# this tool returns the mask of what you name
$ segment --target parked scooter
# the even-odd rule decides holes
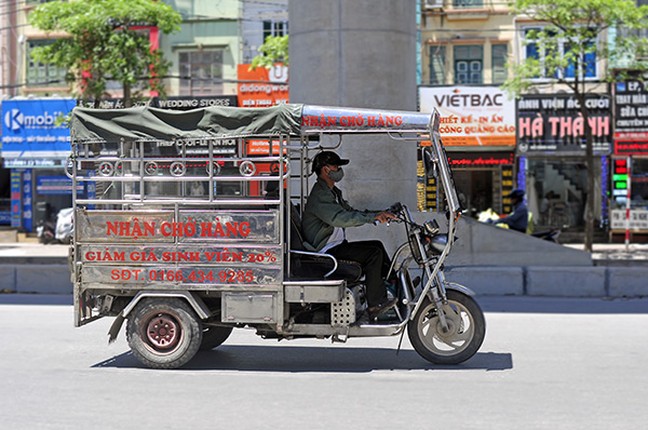
[[[49,219],[41,220],[36,229],[38,239],[40,243],[45,244],[56,244],[54,243],[70,244],[73,233],[73,208],[63,208],[57,214],[56,223]]]
[[[50,220],[41,220],[38,225],[36,229],[38,241],[42,244],[50,244],[56,242],[55,233],[55,227],[54,223]]]
[[[544,231],[539,232],[535,232],[531,234],[534,237],[544,240],[550,241],[555,243],[559,243],[557,238],[561,235],[561,230],[556,228],[552,228],[552,229]]]
[[[63,208],[58,212],[56,225],[55,238],[58,242],[65,244],[70,244],[72,239],[73,231],[73,208]]]

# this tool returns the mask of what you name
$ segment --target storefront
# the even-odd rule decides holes
[[[610,162],[611,166],[610,177],[610,230],[611,234],[625,235],[625,230],[629,227],[629,233],[644,235],[648,234],[648,90],[643,82],[637,81],[617,82],[614,86],[614,109],[615,115],[614,152]]]
[[[10,169],[11,213],[11,226],[29,232],[34,231],[39,222],[53,218],[59,210],[71,206],[72,188],[71,180],[65,176],[63,167],[70,150],[70,140],[69,129],[61,122],[77,103],[72,99],[31,99],[27,100],[7,100],[2,103],[2,155],[5,167]]]
[[[536,225],[554,227],[580,232],[584,230],[584,214],[587,201],[587,165],[585,155],[584,121],[579,111],[579,103],[573,96],[565,94],[543,94],[539,95],[525,95],[517,100],[517,122],[518,185],[526,189],[528,206],[533,215]],[[594,142],[593,147],[597,160],[594,173],[596,177],[594,215],[598,225],[603,225],[607,219],[607,178],[608,162],[612,139],[612,124],[610,98],[605,94],[593,95],[587,97],[587,104]]]
[[[431,112],[436,108],[441,114],[441,136],[449,158],[460,200],[467,214],[474,217],[480,212],[490,208],[499,213],[508,213],[512,210],[509,199],[505,197],[514,187],[515,111],[514,103],[501,88],[491,86],[436,86],[419,88],[420,110],[424,112]],[[418,194],[425,197],[425,208],[435,210],[438,197],[433,180],[427,179],[426,192]]]

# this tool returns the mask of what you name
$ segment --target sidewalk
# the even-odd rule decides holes
[[[637,264],[648,263],[648,244],[630,244],[627,248],[625,244],[593,244],[592,258],[596,265],[615,265],[624,262],[628,264]],[[583,251],[584,247],[582,244],[565,244],[564,246]]]
[[[0,243],[0,262],[6,259],[21,258],[68,258],[69,245],[56,244],[48,245],[44,245],[39,243],[25,242],[18,242],[14,243]]]
[[[648,286],[645,281],[648,277],[648,244],[631,244],[626,251],[625,244],[595,244],[592,256],[593,266],[530,265],[479,265],[447,267],[447,280],[470,286],[479,295],[494,295],[499,296],[514,295],[578,297],[648,297]],[[70,294],[72,290],[68,261],[69,245],[46,245],[30,242],[0,243],[0,293]],[[564,246],[582,251],[583,244],[570,244]]]

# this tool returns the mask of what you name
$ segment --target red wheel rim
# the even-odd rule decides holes
[[[147,338],[150,345],[159,350],[169,350],[175,347],[179,342],[181,335],[181,329],[176,319],[167,314],[159,314],[150,320],[147,327]]]

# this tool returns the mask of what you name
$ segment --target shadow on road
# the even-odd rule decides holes
[[[337,348],[289,346],[274,347],[233,345],[224,345],[215,350],[197,353],[199,354],[181,370],[210,370],[266,372],[298,372],[363,373],[378,370],[476,370],[499,371],[513,368],[511,353],[478,353],[464,364],[448,366],[431,364],[419,356],[414,350],[403,350],[397,355],[395,349],[377,348],[355,348],[351,347]],[[129,351],[91,366],[95,368],[139,368],[143,367]]]

